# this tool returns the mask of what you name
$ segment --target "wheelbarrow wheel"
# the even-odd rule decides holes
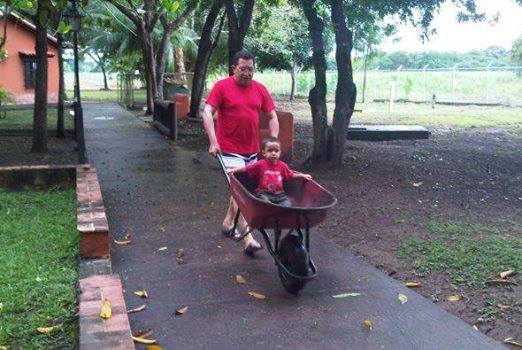
[[[309,267],[309,255],[302,243],[297,236],[288,233],[281,241],[279,246],[278,257],[281,263],[292,273],[299,276],[308,276],[310,272]],[[299,279],[290,275],[280,266],[278,266],[278,273],[284,288],[291,293],[296,294],[305,286],[308,280],[304,279]]]

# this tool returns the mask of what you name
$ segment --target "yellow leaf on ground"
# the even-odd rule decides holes
[[[460,295],[451,295],[447,297],[447,300],[451,302],[456,302],[462,300],[462,296]]]
[[[156,340],[149,339],[138,337],[132,336],[133,341],[138,343],[145,344],[155,344],[156,342]]]
[[[410,281],[411,282],[406,282],[405,285],[406,287],[411,288],[418,288],[422,286],[420,282],[416,282]]]
[[[504,271],[499,274],[502,279],[504,279],[511,276],[515,274],[515,270],[506,270],[508,271]]]
[[[128,239],[126,240],[120,240],[120,241],[115,239],[114,242],[119,245],[126,245],[131,244],[132,241]]]
[[[249,291],[248,294],[253,297],[257,299],[266,299],[266,296],[260,293],[253,291]]]
[[[146,350],[163,350],[163,348],[161,346],[157,345],[148,345],[146,348]]]
[[[422,182],[414,182],[411,184],[415,187],[418,187],[422,185],[424,183]]]
[[[371,330],[372,330],[373,326],[371,320],[369,319],[367,319],[363,321],[363,325],[366,329]]]
[[[104,319],[109,319],[112,315],[112,310],[110,301],[107,299],[105,299],[102,306],[100,314],[100,317]]]
[[[516,285],[516,283],[512,281],[506,280],[508,279],[493,278],[486,281],[486,284],[491,285]]]
[[[404,304],[408,302],[408,299],[406,295],[399,293],[398,296],[398,298],[401,304]]]
[[[161,247],[157,250],[159,251],[163,251],[169,249],[165,246]]]
[[[474,325],[471,327],[475,330],[479,331],[479,328],[475,325]]]
[[[245,284],[247,282],[245,278],[239,274],[235,276],[235,282],[238,284]]]
[[[44,334],[48,334],[59,328],[59,326],[52,326],[48,327],[38,327],[37,330],[39,333]]]
[[[9,349],[5,346],[0,345],[0,350],[7,350]]]
[[[522,348],[522,341],[520,340],[514,339],[513,337],[509,337],[509,338],[504,339],[504,343],[515,346],[521,348]]]
[[[133,309],[127,311],[127,313],[134,313],[142,311],[146,308],[146,304],[144,304],[140,306]]]
[[[177,309],[175,312],[176,315],[181,315],[185,314],[188,310],[188,306],[184,306],[182,307]]]
[[[177,248],[176,251],[176,258],[181,259],[183,256],[184,258],[185,253],[183,248]]]
[[[143,290],[139,291],[134,291],[134,295],[135,294],[141,298],[148,298],[148,294],[146,290]]]

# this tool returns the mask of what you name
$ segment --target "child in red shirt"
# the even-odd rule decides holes
[[[291,202],[284,191],[283,182],[291,178],[301,178],[308,180],[312,179],[311,175],[297,172],[290,170],[287,164],[279,159],[281,154],[281,147],[279,141],[274,137],[269,137],[264,139],[261,145],[261,152],[264,158],[246,166],[229,169],[226,172],[230,174],[244,172],[250,177],[257,179],[257,187],[255,192],[258,197],[272,203],[284,206],[291,206]]]

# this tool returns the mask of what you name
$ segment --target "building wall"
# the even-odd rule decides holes
[[[34,89],[26,89],[24,83],[24,68],[22,59],[18,52],[35,53],[35,33],[22,25],[9,19],[7,29],[7,38],[5,48],[8,53],[8,58],[0,63],[0,88],[11,94],[13,101],[18,104],[30,104],[34,103]],[[58,61],[58,50],[49,40],[48,53],[54,55],[48,58],[48,103],[56,103],[58,99],[58,84],[59,80]],[[3,26],[3,20],[0,18],[0,26]]]

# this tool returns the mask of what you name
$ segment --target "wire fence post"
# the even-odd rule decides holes
[[[489,103],[490,96],[489,87],[489,80],[490,76],[489,71],[490,73],[490,67],[492,66],[493,62],[494,61],[490,61],[486,68],[486,102]]]
[[[395,86],[396,84],[393,80],[390,84],[389,101],[389,113],[391,113],[393,109],[394,100],[395,96]]]
[[[454,65],[452,69],[452,104],[455,104],[455,78],[457,66],[459,65],[458,63]]]

